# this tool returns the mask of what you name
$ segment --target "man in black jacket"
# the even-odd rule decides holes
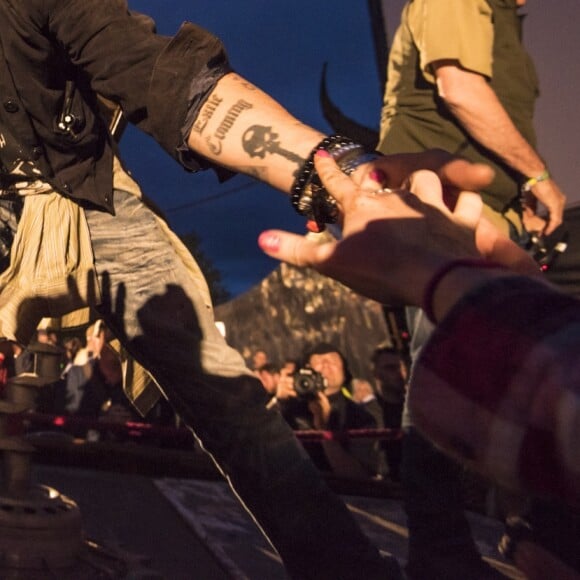
[[[0,142],[2,215],[11,247],[10,261],[0,277],[0,336],[26,345],[42,316],[69,316],[69,322],[79,322],[80,311],[88,306],[93,316],[101,317],[116,336],[125,367],[126,389],[137,409],[146,413],[163,393],[211,455],[280,554],[291,575],[298,578],[351,577],[384,578],[389,567],[352,520],[342,503],[329,491],[278,412],[266,409],[266,393],[238,353],[228,346],[216,328],[207,286],[196,263],[163,221],[145,204],[138,186],[124,170],[98,104],[97,94],[120,107],[128,120],[151,135],[174,158],[191,172],[211,166],[223,176],[228,172],[218,166],[243,170],[288,193],[299,174],[304,179],[293,190],[299,201],[313,171],[305,162],[325,135],[298,122],[272,99],[231,70],[222,42],[200,27],[186,22],[173,38],[156,35],[148,21],[129,12],[122,0],[0,0]],[[321,144],[342,156],[343,141],[332,138]]]
[[[278,413],[266,409],[266,393],[237,352],[228,346],[215,326],[208,288],[196,263],[168,227],[146,204],[136,182],[124,171],[109,131],[99,112],[97,94],[120,107],[128,120],[150,135],[190,172],[212,166],[222,177],[229,173],[225,168],[244,171],[291,195],[294,206],[303,214],[322,222],[337,211],[332,205],[312,202],[323,194],[310,158],[315,148],[328,150],[357,181],[378,187],[369,177],[373,165],[358,145],[337,136],[326,136],[298,121],[263,92],[233,72],[221,41],[206,31],[188,22],[172,38],[154,34],[148,21],[129,12],[124,0],[0,0],[0,141],[2,218],[13,238],[9,264],[0,276],[0,336],[26,344],[42,317],[68,317],[70,323],[79,323],[79,311],[89,308],[94,317],[102,318],[114,335],[123,360],[126,391],[136,407],[144,413],[164,394],[208,451],[283,558],[291,576],[303,578],[384,578],[386,564],[351,519],[343,504],[332,495]]]

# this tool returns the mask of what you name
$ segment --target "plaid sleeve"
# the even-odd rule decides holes
[[[580,496],[580,302],[540,282],[523,277],[507,277],[491,281],[477,288],[456,305],[432,336],[417,362],[410,391],[410,404],[417,427],[443,449],[495,480],[509,487],[556,495],[577,501]]]

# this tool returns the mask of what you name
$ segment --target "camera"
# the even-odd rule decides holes
[[[569,232],[561,225],[548,236],[544,236],[539,232],[529,232],[529,238],[525,248],[531,256],[539,265],[542,271],[546,271],[552,268],[555,264],[559,256],[567,250],[568,244]]]
[[[326,386],[326,382],[322,374],[310,368],[300,368],[293,374],[293,386],[299,398],[315,398],[318,392],[323,392]]]

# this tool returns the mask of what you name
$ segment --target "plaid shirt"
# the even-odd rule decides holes
[[[500,483],[512,488],[553,495],[575,502],[580,498],[580,302],[541,282],[522,277],[510,277],[491,281],[475,289],[458,303],[436,330],[422,352],[415,370],[410,397],[411,410],[417,426],[440,447]]]

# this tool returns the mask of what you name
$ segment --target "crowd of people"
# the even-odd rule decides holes
[[[68,336],[48,327],[39,328],[34,339],[26,349],[11,343],[7,358],[11,364],[5,364],[4,389],[12,377],[19,377],[23,380],[28,375],[33,382],[37,377],[43,381],[43,386],[37,389],[33,411],[47,416],[72,417],[78,419],[70,424],[58,425],[54,428],[61,430],[66,426],[71,435],[92,440],[121,440],[125,437],[120,430],[107,430],[106,424],[124,425],[129,422],[144,422],[161,426],[178,426],[177,418],[165,402],[158,402],[144,418],[136,412],[124,395],[121,360],[109,343],[113,336],[100,319],[86,327],[84,334],[80,331]],[[44,424],[36,427],[46,429]]]
[[[317,441],[302,441],[318,468],[326,473],[350,479],[385,479],[398,483],[401,452],[400,430],[406,387],[407,369],[404,355],[391,345],[379,345],[368,362],[369,371],[373,377],[373,382],[352,376],[347,359],[340,349],[329,343],[320,342],[307,349],[302,361],[287,361],[281,366],[268,361],[255,370],[270,398],[267,406],[277,408],[294,431],[323,431],[335,433],[335,439],[322,438]],[[392,428],[392,433],[383,432],[382,438],[372,431]],[[350,439],[348,434],[350,430],[359,432],[357,438]]]

